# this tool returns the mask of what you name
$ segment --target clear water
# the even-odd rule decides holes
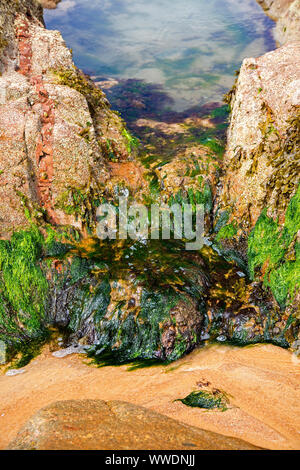
[[[63,0],[58,9],[45,12],[45,18],[48,29],[60,29],[69,47],[73,48],[75,63],[82,69],[92,74],[108,77],[127,79],[132,78],[142,79],[150,83],[161,84],[163,88],[174,100],[174,109],[179,110],[213,101],[220,101],[224,93],[230,89],[234,80],[234,73],[245,57],[258,56],[276,47],[270,33],[273,23],[266,16],[255,0]]]

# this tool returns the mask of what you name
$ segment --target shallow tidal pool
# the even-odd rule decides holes
[[[268,18],[255,0],[69,0],[63,0],[56,10],[45,10],[45,17],[47,28],[60,30],[69,47],[73,50],[76,66],[93,75],[122,79],[142,79],[149,83],[161,85],[163,90],[173,99],[173,109],[179,111],[198,105],[213,101],[221,101],[223,94],[231,88],[234,80],[234,73],[240,66],[245,57],[258,56],[275,48],[271,33],[273,22]]]

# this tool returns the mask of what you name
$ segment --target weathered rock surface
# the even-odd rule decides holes
[[[105,182],[109,177],[109,170],[106,160],[107,145],[109,141],[116,158],[128,159],[127,142],[126,137],[122,134],[124,127],[119,117],[111,111],[103,93],[99,90],[80,72],[74,67],[71,54],[58,32],[44,30],[41,7],[33,0],[8,3],[3,0],[0,4],[2,26],[0,56],[0,70],[2,74],[0,80],[0,200],[1,237],[6,237],[16,230],[28,225],[24,205],[32,213],[36,209],[35,216],[55,224],[70,224],[84,231],[84,213],[91,211],[93,202],[103,191]]]
[[[297,315],[299,283],[299,193],[297,189],[299,170],[299,45],[293,43],[260,58],[245,60],[232,99],[232,114],[224,170],[222,145],[229,109],[212,103],[205,108],[176,116],[166,115],[166,123],[153,119],[152,110],[145,120],[134,112],[131,119],[132,129],[139,129],[142,143],[139,155],[144,167],[134,159],[137,140],[129,134],[119,116],[111,110],[104,94],[84,75],[74,67],[71,54],[58,32],[44,30],[41,6],[32,0],[9,3],[0,0],[1,17],[0,79],[0,253],[0,338],[30,361],[49,332],[49,326],[67,329],[66,346],[79,342],[83,345],[92,345],[96,359],[118,362],[153,359],[172,360],[179,358],[205,339],[229,340],[241,344],[268,341],[287,347],[299,340],[299,319]],[[103,242],[95,237],[96,209],[103,199],[118,205],[118,195],[127,195],[130,201],[142,202],[149,206],[154,203],[204,204],[206,211],[206,245],[200,253],[187,254],[182,243],[122,240]],[[133,93],[124,106],[136,101]],[[221,186],[218,181],[223,170]]]
[[[98,400],[73,401],[57,402],[39,411],[36,415],[32,417],[9,446],[9,450],[150,450],[258,450],[258,448],[239,439],[228,437],[186,425],[157,413],[128,403],[115,401],[107,402]]]
[[[277,22],[276,26],[274,30],[274,35],[277,42],[282,45],[292,41],[300,41],[300,4],[299,0],[257,0],[259,4],[263,7],[266,12],[271,18]]]
[[[264,207],[269,207],[274,216],[279,216],[282,222],[287,205],[291,197],[295,194],[299,177],[299,154],[300,150],[299,131],[300,83],[300,43],[285,46],[256,59],[245,59],[242,66],[234,91],[231,103],[232,110],[225,161],[225,175],[222,181],[223,187],[220,198],[221,207],[230,209],[233,218],[238,222],[243,231],[249,235]]]
[[[290,319],[294,325],[296,332],[299,321],[299,294],[300,290],[299,265],[300,258],[299,247],[300,214],[299,187],[300,161],[300,66],[300,43],[290,43],[257,59],[245,59],[231,97],[232,114],[229,130],[224,172],[216,212],[217,239],[224,252],[239,254],[246,264],[250,278],[263,283],[264,290],[271,290],[283,313],[282,319],[274,325],[275,330]],[[270,308],[271,317],[277,308]]]

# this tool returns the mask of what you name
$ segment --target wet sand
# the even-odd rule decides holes
[[[159,366],[128,371],[128,366],[99,368],[86,365],[87,359],[83,356],[74,355],[63,358],[54,358],[47,347],[38,358],[25,367],[25,373],[15,376],[5,376],[3,369],[0,376],[0,449],[4,449],[31,415],[41,408],[55,401],[73,399],[89,399],[122,400],[146,407],[188,424],[230,436],[237,437],[258,446],[270,449],[300,449],[300,360],[296,359],[290,352],[271,345],[259,345],[242,348],[215,345],[196,350],[188,356],[168,366]],[[180,402],[174,402],[175,399],[184,397],[196,388],[199,381],[211,382],[211,386],[223,390],[230,395],[230,409],[224,412],[210,411],[187,407]]]

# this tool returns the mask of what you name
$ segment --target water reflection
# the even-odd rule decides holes
[[[47,27],[61,31],[68,44],[73,50],[76,63],[79,67],[96,75],[124,78],[139,78],[151,83],[162,84],[164,88],[174,100],[174,107],[178,110],[210,101],[219,101],[224,92],[230,88],[234,79],[233,75],[244,57],[260,55],[274,47],[270,32],[272,22],[265,15],[255,0],[183,0],[104,0],[63,0],[58,9],[45,12]]]

